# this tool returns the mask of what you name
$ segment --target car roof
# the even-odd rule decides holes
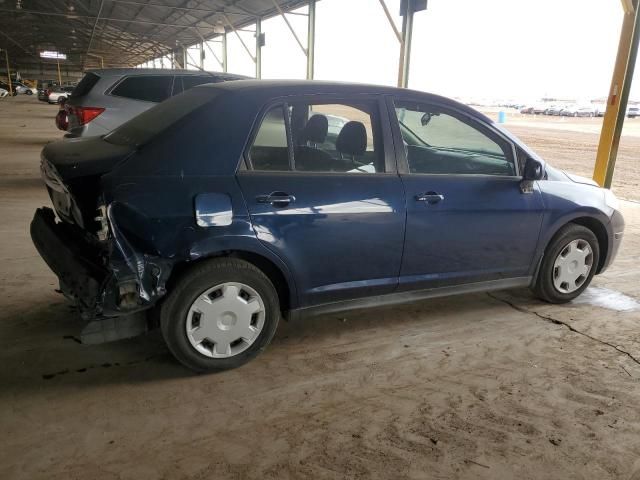
[[[257,94],[263,94],[265,98],[305,94],[339,94],[353,95],[360,94],[395,95],[405,97],[422,97],[425,101],[434,102],[455,108],[473,116],[482,118],[486,122],[493,123],[490,119],[480,112],[466,105],[446,97],[417,90],[369,84],[331,81],[305,80],[264,80],[247,79],[230,82],[200,85],[193,88],[222,90],[232,92],[239,92]]]
[[[200,70],[174,69],[133,68],[108,68],[106,69],[95,69],[86,71],[86,73],[92,73],[101,76],[148,75],[211,75],[218,78],[239,79],[247,79],[251,77],[235,74],[219,72],[212,72]]]

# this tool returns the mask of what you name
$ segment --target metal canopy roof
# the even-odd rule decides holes
[[[134,66],[152,58],[167,54],[181,45],[185,47],[221,34],[224,29],[239,28],[255,23],[256,19],[274,16],[278,13],[273,0],[7,0],[0,3],[0,48],[8,50],[11,63],[19,68],[34,67],[41,63],[53,62],[39,58],[39,51],[54,50],[68,55],[65,63],[70,69],[81,70],[100,66],[100,60],[96,55],[103,58],[105,66]],[[306,0],[274,0],[284,11],[308,4]]]

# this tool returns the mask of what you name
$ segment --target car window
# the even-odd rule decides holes
[[[183,88],[185,91],[198,85],[209,83],[216,83],[221,81],[220,79],[211,75],[190,75],[188,76],[182,76],[182,82]]]
[[[100,78],[99,76],[93,73],[89,72],[81,80],[73,91],[71,97],[75,98],[83,96],[89,93],[99,80]]]
[[[509,143],[487,128],[461,114],[438,107],[407,103],[396,103],[396,112],[404,145],[410,172],[426,174],[473,174],[514,176],[516,172],[512,150]]]
[[[159,103],[167,99],[171,94],[173,80],[173,76],[165,75],[141,75],[128,77],[123,80],[111,91],[111,95],[146,101]]]
[[[254,170],[269,171],[286,171],[290,169],[285,117],[284,115],[285,109],[281,104],[270,109],[263,118],[252,145],[249,151],[249,156]]]
[[[287,105],[272,108],[263,119],[249,153],[253,170],[354,173],[373,173],[384,172],[384,158],[377,105],[377,101],[350,103],[320,103],[297,101]],[[287,142],[287,126],[291,127],[290,146]]]

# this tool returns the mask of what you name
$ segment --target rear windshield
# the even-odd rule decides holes
[[[93,73],[87,73],[83,78],[73,90],[71,96],[73,98],[81,97],[89,93],[94,86],[99,81],[100,77]]]
[[[113,144],[139,147],[147,143],[157,135],[162,133],[202,105],[208,103],[217,96],[218,89],[200,87],[191,89],[184,93],[173,97],[149,109],[120,126],[104,137],[105,141]]]

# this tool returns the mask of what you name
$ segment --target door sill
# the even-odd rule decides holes
[[[315,316],[348,311],[409,303],[426,299],[463,294],[524,287],[531,286],[532,276],[511,278],[471,283],[459,285],[388,294],[358,299],[346,300],[290,310],[288,314],[288,320],[297,320]]]

